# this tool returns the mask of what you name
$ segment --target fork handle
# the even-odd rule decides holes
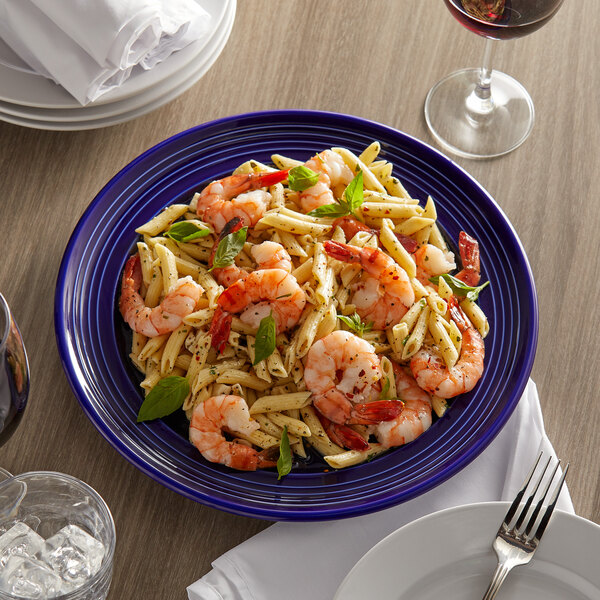
[[[495,598],[498,591],[512,567],[507,565],[506,563],[498,563],[488,588],[482,600],[492,600]]]

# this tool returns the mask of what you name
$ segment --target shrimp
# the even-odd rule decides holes
[[[375,427],[375,435],[380,443],[387,447],[399,446],[413,441],[431,426],[432,420],[432,409],[430,397],[426,392],[419,387],[409,371],[393,363],[397,395],[404,405],[402,412],[393,420],[381,423]]]
[[[395,418],[403,406],[396,401],[379,401],[374,399],[379,396],[382,373],[379,360],[371,344],[349,332],[337,330],[315,342],[307,354],[304,375],[306,385],[313,395],[313,405],[321,414],[334,423],[341,424],[374,424]]]
[[[268,173],[256,173],[232,175],[210,183],[199,195],[197,202],[197,213],[202,220],[212,225],[218,234],[233,217],[240,217],[246,226],[253,226],[261,219],[267,209],[271,194],[258,188],[268,187],[287,179],[289,169]]]
[[[211,324],[212,346],[222,353],[230,332],[232,315],[240,313],[240,319],[245,323],[257,329],[262,319],[272,314],[276,324],[278,333],[292,328],[299,320],[306,303],[306,295],[294,277],[283,269],[263,269],[249,273],[244,280],[239,280],[222,292],[217,301],[217,308]]]
[[[463,269],[456,274],[456,278],[462,281],[466,284],[473,287],[477,286],[480,280],[480,259],[479,246],[477,241],[462,230],[459,235],[459,251]]]
[[[344,216],[338,218],[333,221],[332,226],[333,231],[336,227],[340,227],[344,233],[345,237],[347,241],[351,240],[358,232],[366,232],[378,236],[379,232],[375,229],[369,227],[354,217],[348,216]]]
[[[124,319],[133,330],[149,337],[153,337],[170,332],[177,328],[185,317],[194,311],[200,297],[204,289],[189,276],[179,279],[172,290],[167,294],[158,307],[152,308],[146,306],[143,299],[139,293],[142,281],[142,274],[139,253],[128,259],[123,273],[119,309]]]
[[[356,310],[363,320],[373,322],[373,328],[383,330],[399,322],[415,300],[414,290],[407,274],[391,257],[377,249],[367,247],[361,248],[333,241],[325,241],[324,246],[327,253],[334,258],[345,262],[358,263],[366,271],[366,275],[356,288],[351,302],[356,306]]]
[[[292,271],[292,264],[291,257],[283,246],[277,242],[265,241],[260,244],[256,245],[251,248],[251,253],[260,269],[282,269],[289,273]]]
[[[461,354],[455,365],[449,369],[440,355],[434,348],[424,347],[415,354],[411,360],[410,365],[411,370],[419,386],[428,393],[443,398],[451,398],[463,393],[471,391],[483,374],[484,366],[484,342],[480,335],[470,322],[458,304],[455,297],[451,297],[448,302],[451,317],[458,327],[462,334]]]
[[[259,424],[251,418],[246,402],[242,397],[231,395],[220,395],[211,397],[201,403],[197,404],[193,411],[190,424],[189,435],[190,440],[206,460],[211,462],[220,463],[235,469],[249,471],[276,466],[276,455],[274,450],[279,450],[276,446],[260,452],[249,446],[228,441],[223,435],[223,431],[248,435],[259,429]]]
[[[443,274],[448,273],[456,268],[454,256],[450,251],[444,252],[439,248],[430,244],[425,244],[417,249],[413,255],[417,268],[417,277],[420,282],[425,285],[431,285],[429,278]]]
[[[351,182],[354,177],[354,173],[344,162],[341,156],[331,150],[325,150],[308,160],[304,165],[320,175],[318,182],[313,186],[301,192],[299,197],[300,205],[303,211],[308,212],[320,206],[335,203],[335,198],[341,196],[345,187]]]
[[[334,423],[317,411],[316,413],[318,418],[331,441],[342,447],[354,450],[365,450],[369,448],[369,443],[357,431],[346,425]]]
[[[264,269],[279,268],[291,273],[292,269],[292,264],[290,256],[282,245],[278,243],[270,241],[265,241],[260,244],[251,247],[251,253],[257,263],[259,269]],[[211,271],[218,283],[226,287],[233,285],[236,281],[246,278],[249,272],[245,270],[234,263],[225,267],[215,268]],[[235,217],[225,225],[213,247],[209,260],[209,265],[213,266],[214,256],[219,244],[225,236],[235,232],[242,228],[243,224],[241,218]]]

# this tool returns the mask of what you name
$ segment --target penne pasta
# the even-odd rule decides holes
[[[165,246],[161,244],[155,244],[154,250],[158,257],[163,280],[163,289],[166,295],[174,288],[178,280],[178,272],[175,254]]]
[[[402,354],[402,359],[407,360],[416,354],[423,344],[427,327],[430,310],[429,307],[425,306],[420,313],[418,318],[407,340],[406,340]]]
[[[328,456],[324,456],[325,461],[332,467],[338,469],[346,468],[352,466],[371,460],[377,456],[387,451],[389,449],[380,444],[371,444],[368,449],[363,451],[351,450]]]
[[[327,435],[320,422],[313,408],[308,406],[301,409],[301,415],[304,421],[310,430],[311,435],[305,440],[323,456],[339,454],[345,451],[343,449],[332,442]]]
[[[189,325],[182,324],[169,335],[164,347],[161,358],[160,371],[163,378],[172,372],[182,347],[189,331]],[[185,370],[187,370],[188,364]]]
[[[309,427],[302,421],[288,416],[279,412],[272,412],[268,414],[271,421],[282,428],[286,427],[289,433],[298,437],[309,437],[311,434]]]
[[[387,218],[383,220],[380,232],[380,237],[381,243],[390,255],[406,272],[409,278],[415,278],[417,273],[415,262],[411,255],[400,242],[395,234],[391,220]]]
[[[401,443],[385,433],[386,427],[353,424],[355,405],[378,398],[382,401],[402,399],[406,404],[402,419],[414,419],[407,385],[418,385],[409,373],[422,357],[412,359],[423,348],[442,357],[436,368],[452,368],[462,356],[462,335],[449,310],[457,298],[463,311],[483,337],[489,332],[489,322],[478,304],[456,294],[444,278],[433,284],[417,249],[428,243],[444,251],[451,265],[453,256],[440,228],[435,200],[412,198],[397,177],[380,143],[375,140],[360,152],[338,147],[305,156],[305,162],[274,153],[271,165],[249,158],[233,172],[239,175],[260,174],[240,181],[265,184],[248,199],[241,194],[233,199],[244,216],[245,236],[224,237],[225,212],[201,210],[202,220],[197,215],[199,193],[188,204],[171,205],[136,230],[140,235],[137,245],[141,269],[139,293],[146,307],[169,319],[154,338],[133,332],[129,358],[144,378],[140,385],[145,396],[158,387],[154,400],[168,388],[160,383],[168,377],[185,377],[190,387],[181,407],[189,420],[202,402],[207,410],[221,410],[220,396],[232,396],[226,410],[237,410],[235,420],[222,422],[225,441],[259,450],[280,446],[286,429],[294,465],[304,460],[310,465],[318,452],[330,468],[342,469],[368,461],[389,450],[384,444]],[[324,201],[337,207],[309,212],[306,192],[318,180],[330,186]],[[389,277],[400,279],[404,270],[416,297],[411,306],[399,306]],[[191,277],[199,287],[199,299],[171,293],[183,277]],[[442,418],[452,403],[435,395],[430,399],[433,418]],[[252,273],[275,268],[283,271],[265,276],[263,285]],[[185,231],[205,230],[199,237],[178,238]],[[354,247],[336,254],[333,242]],[[212,269],[213,252],[219,245],[218,261]],[[365,450],[348,450],[341,443],[357,448],[367,446]],[[258,345],[262,359],[255,366]],[[357,187],[362,172],[362,197]],[[232,425],[239,418],[241,433]],[[393,409],[384,403],[374,409]],[[218,412],[215,425],[220,428]]]
[[[458,359],[458,353],[456,348],[452,341],[448,332],[443,324],[444,321],[440,315],[435,312],[430,311],[428,323],[429,330],[435,343],[440,351],[448,369],[451,369],[456,363]]]
[[[143,235],[155,236],[168,229],[170,225],[178,219],[188,211],[189,206],[184,204],[176,204],[169,206],[151,220],[135,230],[136,232]]]
[[[344,160],[344,161],[354,173],[363,172],[364,184],[365,188],[382,192],[385,192],[385,187],[381,184],[377,178],[369,169],[367,165],[352,152],[345,148],[334,147],[332,150],[340,155]]]
[[[262,396],[256,399],[250,410],[250,414],[277,412],[281,412],[294,409],[300,409],[310,404],[310,392],[299,392],[266,396]]]
[[[484,312],[476,303],[469,299],[465,298],[460,302],[460,306],[483,339],[488,335],[490,329],[488,320]]]

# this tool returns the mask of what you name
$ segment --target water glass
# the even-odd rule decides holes
[[[56,598],[62,600],[104,600],[108,593],[112,577],[114,549],[116,541],[114,523],[109,508],[96,491],[83,482],[71,476],[55,472],[28,472],[14,477],[1,469],[0,478],[5,477],[0,483],[0,600]]]

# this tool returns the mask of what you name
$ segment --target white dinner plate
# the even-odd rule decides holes
[[[437,512],[417,520],[392,533],[369,551],[354,567],[343,581],[333,600],[362,600],[373,598],[380,600],[480,600],[484,595],[496,565],[496,557],[491,544],[510,504],[502,501],[461,506]],[[600,600],[600,570],[598,566],[598,554],[600,550],[600,526],[577,516],[556,510],[530,565],[515,568],[508,576],[498,595],[498,599],[557,600]]]
[[[47,109],[20,107],[0,101],[0,120],[31,128],[66,131],[92,129],[114,125],[139,117],[160,107],[183,93],[199,80],[207,72],[217,59],[225,46],[231,32],[235,18],[236,0],[230,0],[223,23],[211,43],[210,53],[202,56],[199,60],[191,63],[172,76],[168,81],[157,84],[154,89],[135,97],[107,105],[77,110]]]
[[[14,53],[3,44],[0,44],[0,101],[46,109],[69,109],[80,110],[84,107],[63,88],[46,78],[22,68],[22,61],[15,61]],[[111,103],[138,95],[162,82],[197,58],[202,53],[207,51],[207,46],[217,30],[223,26],[224,19],[233,0],[197,0],[202,7],[211,15],[210,30],[205,39],[191,44],[175,53],[152,69],[134,74],[119,87],[105,94],[95,102],[88,104],[85,108]]]

